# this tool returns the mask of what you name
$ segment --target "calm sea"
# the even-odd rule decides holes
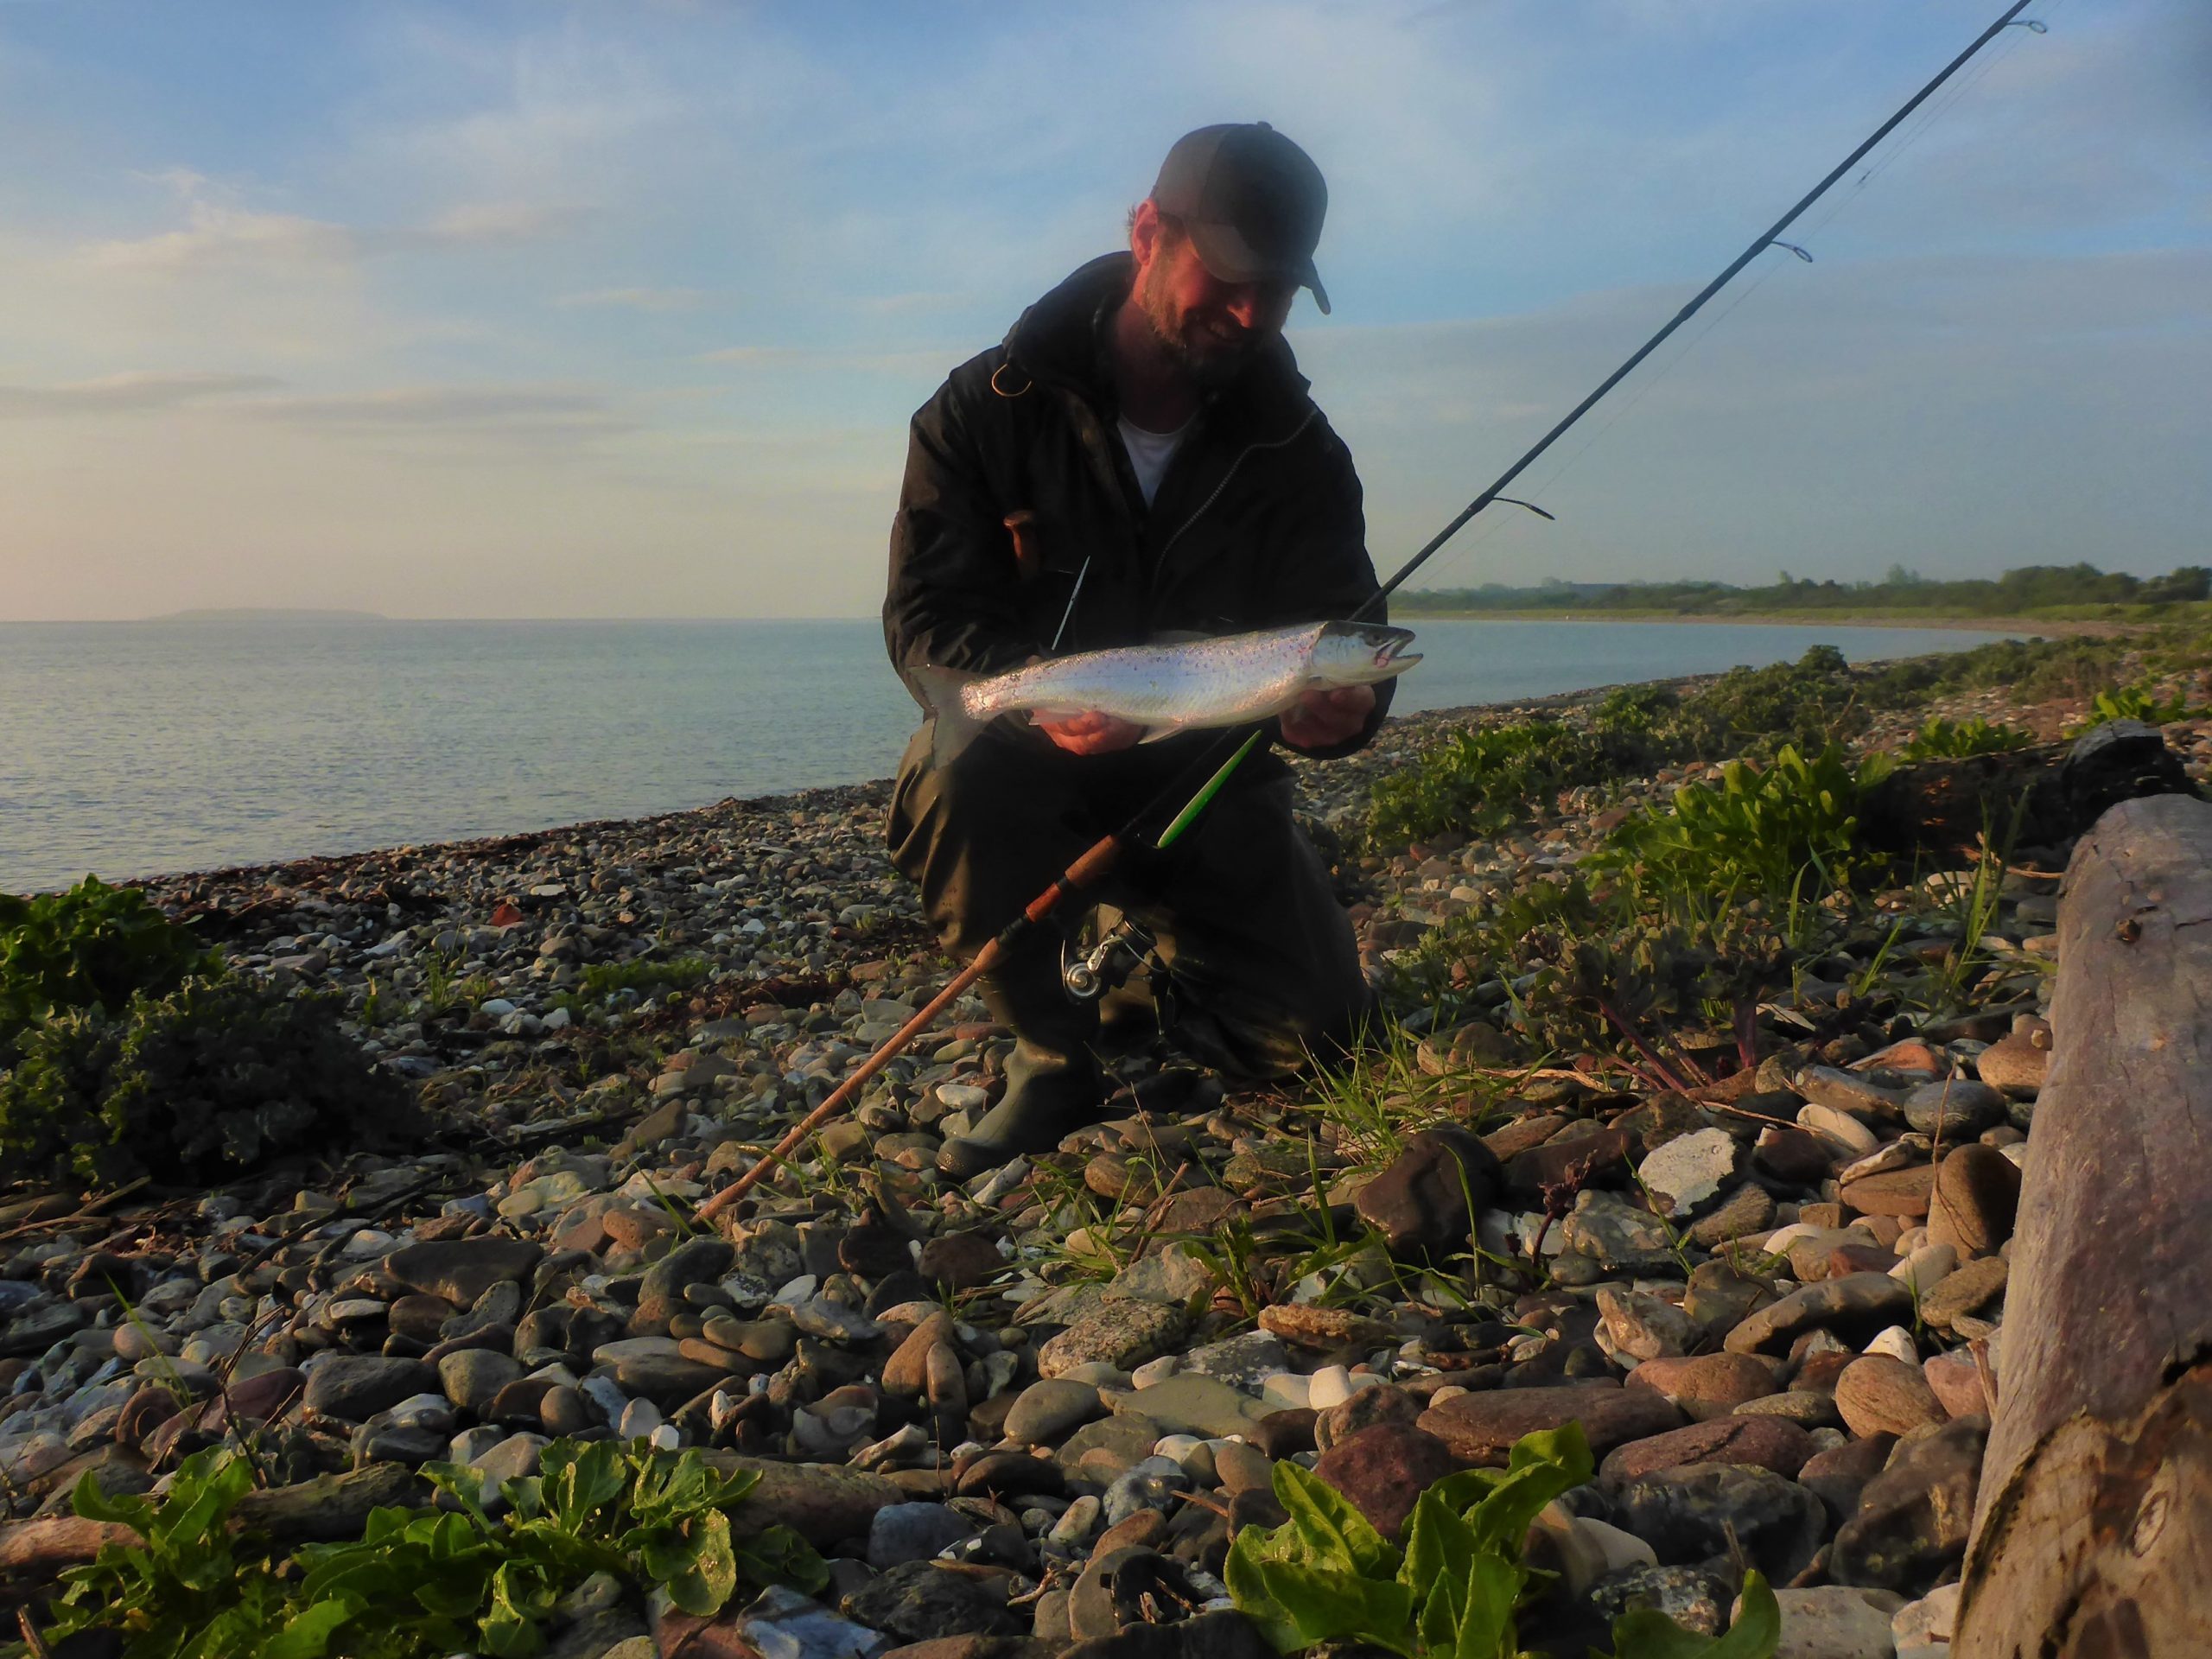
[[[0,892],[67,885],[88,871],[115,878],[505,833],[887,776],[917,716],[869,620],[756,622],[251,622],[0,625]],[[1949,631],[1850,627],[1430,620],[1419,625],[1424,662],[1402,683],[1400,709],[1460,706],[1795,658],[1813,643],[1834,643],[1856,660],[1963,648],[1988,636]]]

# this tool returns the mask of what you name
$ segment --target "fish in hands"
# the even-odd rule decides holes
[[[914,671],[936,721],[934,748],[939,765],[951,760],[988,722],[1008,713],[1026,713],[1059,747],[1080,754],[1102,753],[1192,730],[1241,725],[1281,715],[1283,739],[1295,747],[1323,747],[1353,735],[1374,705],[1373,685],[1405,671],[1421,658],[1403,649],[1414,639],[1410,631],[1378,625],[1328,621],[1265,630],[1183,644],[1118,648],[1049,659],[987,677],[925,666]]]

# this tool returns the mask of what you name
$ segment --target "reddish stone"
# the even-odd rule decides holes
[[[1435,1481],[1463,1467],[1442,1439],[1405,1423],[1388,1422],[1361,1429],[1332,1446],[1318,1461],[1313,1472],[1350,1500],[1387,1539],[1397,1536],[1421,1493]]]
[[[1950,1418],[1987,1415],[1990,1409],[1980,1372],[1970,1351],[1957,1350],[1934,1356],[1923,1362],[1923,1373],[1930,1390]]]
[[[1505,1465],[1514,1443],[1529,1433],[1557,1429],[1572,1421],[1580,1423],[1593,1454],[1601,1457],[1617,1446],[1681,1426],[1682,1414],[1656,1391],[1598,1383],[1506,1388],[1463,1395],[1430,1408],[1419,1420],[1419,1427],[1441,1440],[1455,1455],[1470,1463],[1492,1466]]]
[[[1840,1192],[1845,1206],[1864,1214],[1916,1217],[1924,1217],[1929,1211],[1936,1174],[1932,1165],[1922,1165],[1872,1174],[1844,1185]]]
[[[1834,1248],[1827,1255],[1826,1277],[1835,1277],[1856,1272],[1889,1272],[1899,1261],[1894,1253],[1875,1245],[1847,1245]]]
[[[1699,1464],[1731,1464],[1757,1465],[1792,1479],[1816,1450],[1810,1434],[1798,1425],[1776,1416],[1751,1415],[1718,1418],[1623,1445],[1602,1459],[1600,1476],[1610,1480],[1637,1480],[1658,1471]]]
[[[1790,1388],[1797,1391],[1833,1392],[1841,1374],[1859,1356],[1852,1352],[1827,1350],[1810,1354],[1805,1357],[1792,1377]]]
[[[1670,1402],[1694,1421],[1728,1416],[1738,1405],[1776,1393],[1777,1385],[1771,1365],[1751,1356],[1721,1353],[1684,1357],[1663,1357],[1645,1361],[1630,1372],[1625,1382],[1630,1389],[1648,1389]]]

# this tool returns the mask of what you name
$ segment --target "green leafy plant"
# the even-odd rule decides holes
[[[217,972],[219,960],[188,928],[173,921],[137,890],[110,886],[90,876],[67,892],[22,898],[0,893],[0,1066],[29,1028],[57,1014],[97,1009],[118,1010],[139,993],[164,994],[190,975]]]
[[[1830,645],[1815,645],[1795,663],[1733,669],[1701,690],[1683,698],[1667,728],[1687,752],[1707,759],[1772,753],[1783,747],[1820,748],[1863,731],[1867,718],[1857,683],[1840,652]]]
[[[188,978],[162,996],[136,995],[112,1017],[100,1009],[54,1014],[27,1031],[14,1068],[0,1076],[0,1164],[20,1173],[110,1185],[154,1173],[167,1180],[208,1182],[294,1151],[385,1143],[416,1128],[414,1103],[404,1084],[374,1065],[338,1025],[334,1006],[325,998],[287,998],[250,981]]]
[[[2078,736],[2114,720],[2132,719],[2158,726],[2185,717],[2189,710],[2181,700],[2162,700],[2148,685],[2137,685],[2096,691],[2083,719],[2068,730],[2067,736]]]
[[[2031,734],[2018,728],[1993,724],[1978,717],[1958,723],[1939,716],[1929,719],[1899,750],[1900,757],[1908,763],[1936,759],[1962,758],[2016,750],[2028,746],[2033,741]]]
[[[1517,1659],[1517,1612],[1536,1575],[1522,1559],[1522,1538],[1547,1503],[1590,1478],[1594,1466],[1580,1427],[1572,1423],[1560,1430],[1526,1435],[1513,1447],[1505,1470],[1477,1469],[1447,1476],[1419,1495],[1406,1526],[1402,1548],[1383,1538],[1357,1509],[1325,1482],[1287,1459],[1274,1465],[1274,1492],[1289,1518],[1281,1527],[1240,1530],[1228,1554],[1224,1577],[1236,1606],[1257,1623],[1280,1652],[1294,1653],[1322,1642],[1340,1639],[1372,1644],[1413,1659]],[[1745,1578],[1744,1611],[1729,1634],[1717,1641],[1686,1632],[1662,1616],[1633,1613],[1615,1623],[1616,1659],[1770,1659],[1779,1637],[1778,1611],[1763,1580],[1753,1573]]]
[[[459,1650],[520,1659],[540,1652],[561,1598],[596,1572],[664,1588],[677,1608],[704,1618],[721,1611],[741,1584],[786,1583],[811,1592],[827,1582],[827,1567],[796,1535],[779,1526],[740,1541],[728,1519],[759,1477],[719,1472],[696,1450],[675,1453],[613,1441],[559,1441],[543,1449],[540,1474],[500,1484],[505,1511],[493,1518],[480,1475],[461,1465],[429,1465],[424,1472],[453,1507],[372,1511],[359,1540],[304,1547],[286,1559],[267,1540],[232,1528],[231,1511],[251,1484],[245,1460],[218,1447],[186,1459],[165,1498],[106,1497],[89,1474],[73,1493],[79,1516],[128,1525],[141,1541],[104,1545],[92,1564],[67,1570],[52,1639],[96,1630],[120,1633],[124,1659],[212,1659],[247,1652],[265,1659],[423,1659]]]
[[[1831,745],[1808,757],[1785,745],[1763,772],[1740,761],[1724,765],[1719,786],[1688,785],[1675,791],[1671,810],[1650,810],[1624,823],[1586,867],[1627,879],[1642,910],[1673,919],[1712,921],[1732,905],[1751,899],[1781,902],[1845,886],[1857,861],[1858,808],[1864,794],[1888,769],[1879,756],[1856,766],[1840,747]]]
[[[636,959],[621,963],[593,964],[582,969],[578,981],[578,996],[588,1001],[604,1001],[619,991],[631,990],[647,999],[671,991],[690,990],[706,981],[713,964],[702,957],[686,957],[666,961]]]

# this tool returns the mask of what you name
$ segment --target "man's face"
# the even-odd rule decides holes
[[[1138,263],[1135,295],[1154,333],[1198,386],[1211,389],[1235,380],[1260,348],[1281,334],[1294,296],[1296,285],[1287,281],[1229,283],[1208,271],[1190,239],[1160,223],[1148,203],[1144,205],[1134,243]]]

